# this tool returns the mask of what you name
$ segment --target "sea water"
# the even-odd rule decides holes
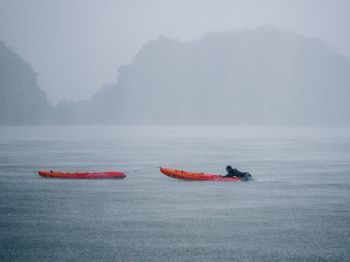
[[[234,261],[350,261],[350,128],[296,127],[79,127],[0,127],[0,261]],[[194,171],[223,174],[228,164],[242,171],[249,171],[253,176],[255,181],[246,183],[181,181],[161,175],[158,167],[162,166]],[[70,180],[41,178],[34,172],[40,169],[71,171],[125,171],[129,177],[122,180]]]

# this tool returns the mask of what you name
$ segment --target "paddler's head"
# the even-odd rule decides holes
[[[229,164],[226,168],[227,172],[228,171],[232,170],[232,168]]]

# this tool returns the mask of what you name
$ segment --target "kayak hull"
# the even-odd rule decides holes
[[[241,181],[241,179],[237,177],[225,177],[221,175],[212,174],[208,174],[196,172],[191,172],[180,170],[163,167],[160,167],[160,172],[167,176],[174,178],[185,180],[202,181],[226,181],[237,182]]]
[[[127,176],[123,173],[121,172],[95,172],[91,173],[87,172],[73,172],[75,173],[68,172],[48,171],[44,170],[40,170],[39,172],[38,170],[38,174],[43,177],[55,178],[74,179],[121,179]]]

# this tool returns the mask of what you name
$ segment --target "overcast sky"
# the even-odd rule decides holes
[[[162,35],[185,41],[197,38],[208,32],[241,29],[250,29],[266,25],[274,26],[308,36],[318,36],[333,46],[341,53],[350,57],[350,1],[346,0],[250,0],[237,1],[233,0],[146,0],[142,1],[124,0],[94,0],[0,0],[0,39],[26,60],[39,75],[39,85],[48,95],[49,100],[55,103],[63,99],[76,100],[88,98],[105,84],[116,81],[117,77],[117,68],[121,65],[129,64],[135,55],[145,43]]]

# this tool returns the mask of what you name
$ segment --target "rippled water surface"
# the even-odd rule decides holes
[[[286,128],[172,127],[0,127],[0,261],[250,261],[350,261],[350,128]],[[246,183],[181,181],[167,177],[159,173],[159,165],[194,171],[203,171],[213,173],[223,173],[227,164],[253,174],[255,181]],[[41,169],[47,169],[71,171],[107,171],[116,170],[126,171],[128,177],[122,180],[69,180],[40,178],[34,171]]]

